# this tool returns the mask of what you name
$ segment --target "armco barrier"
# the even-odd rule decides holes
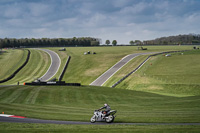
[[[61,81],[63,77],[68,65],[71,58],[71,56],[69,56],[66,63],[60,76],[58,80],[59,81]]]
[[[184,50],[182,51],[172,51],[157,53],[149,56],[144,60],[146,61],[144,61],[136,68],[125,76],[114,84],[113,83],[112,88],[114,88],[116,86],[128,77],[133,73],[137,71],[150,57],[162,54],[170,53],[181,52],[190,51],[188,50]]]
[[[14,77],[28,62],[30,57],[30,50],[27,49],[28,53],[26,60],[22,65],[23,66],[21,66],[11,75],[7,78],[0,81],[0,83],[6,82]]]

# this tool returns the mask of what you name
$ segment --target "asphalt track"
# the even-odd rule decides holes
[[[60,58],[57,53],[56,53],[53,51],[46,49],[41,49],[37,48],[35,49],[41,50],[49,54],[51,59],[51,64],[49,68],[45,74],[41,77],[39,78],[41,82],[42,81],[47,81],[53,77],[57,72],[59,69],[61,62]]]
[[[108,70],[99,77],[89,85],[97,86],[101,86],[111,77],[125,65],[134,58],[140,55],[154,54],[159,52],[150,52],[148,53],[139,53],[128,55],[123,58]]]
[[[70,121],[64,121],[48,120],[44,120],[28,118],[20,118],[4,117],[0,116],[0,122],[17,123],[32,123],[49,124],[62,124],[73,125],[71,124],[76,125],[109,125],[107,124],[112,125],[117,125],[115,124],[122,125],[200,125],[200,123],[114,123],[98,122],[94,123],[86,122]]]

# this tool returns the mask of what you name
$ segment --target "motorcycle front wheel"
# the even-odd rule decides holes
[[[90,121],[91,123],[95,123],[96,122],[96,118],[95,115],[91,117]]]

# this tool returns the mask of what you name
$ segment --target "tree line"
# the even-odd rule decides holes
[[[186,44],[200,44],[200,34],[190,34],[186,35],[179,35],[175,36],[163,37],[152,40],[143,41],[143,44],[148,45],[171,45]]]
[[[129,45],[179,45],[184,44],[186,45],[191,44],[200,45],[200,34],[189,34],[187,35],[181,35],[173,36],[165,37],[157,38],[152,40],[148,40],[144,41],[136,40],[135,41],[131,40],[129,43]],[[112,43],[113,46],[116,46],[117,45],[117,41],[115,40],[113,40]],[[105,43],[106,45],[110,45],[111,44],[110,40],[106,40]]]
[[[79,38],[73,37],[75,38],[23,38],[19,39],[13,38],[0,38],[0,48],[11,47],[53,47],[76,46],[96,46],[100,45],[100,42],[101,40],[97,38],[85,37]]]

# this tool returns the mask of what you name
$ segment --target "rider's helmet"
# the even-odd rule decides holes
[[[104,106],[108,106],[107,102],[106,104],[105,102]]]

